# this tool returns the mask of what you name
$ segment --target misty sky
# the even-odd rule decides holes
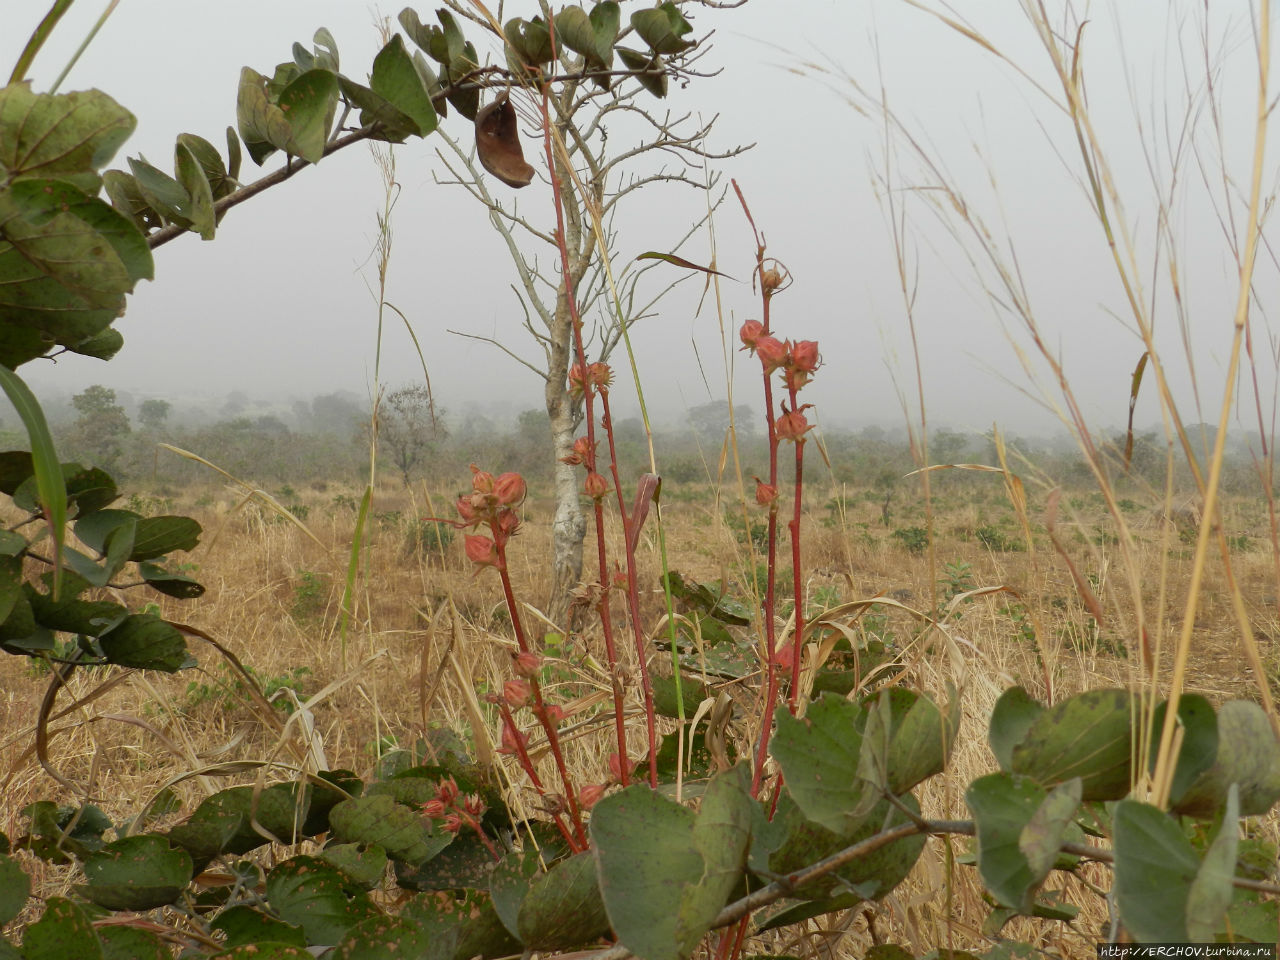
[[[850,82],[884,96],[912,136],[958,186],[1021,276],[1045,334],[1095,423],[1115,427],[1126,420],[1130,373],[1142,352],[1100,228],[1089,209],[1078,151],[1048,62],[1015,2],[970,0],[958,5],[973,24],[1027,71],[1025,77],[902,0],[750,0],[743,9],[700,12],[695,30],[717,32],[704,66],[722,73],[692,82],[656,108],[718,115],[712,148],[754,143],[752,151],[715,166],[741,185],[772,254],[789,266],[795,283],[773,306],[779,336],[819,340],[826,363],[807,396],[827,423],[901,423],[900,390],[915,411],[915,370],[885,196],[900,210],[927,403],[933,422],[963,429],[1041,430],[1052,421],[1023,391],[1039,392],[1019,365],[1018,352],[1032,349],[1024,328],[981,293],[973,263],[991,277],[971,242],[964,249],[929,206],[940,194],[920,191],[922,165]],[[156,282],[141,284],[119,326],[126,348],[108,364],[76,357],[27,365],[22,372],[40,395],[70,394],[96,383],[177,401],[240,390],[268,401],[345,389],[368,395],[374,382],[376,316],[370,255],[383,193],[368,148],[360,144],[228,214],[211,244],[190,234],[156,251]],[[1216,3],[1206,28],[1201,4],[1174,0],[1120,0],[1090,5],[1084,56],[1090,106],[1125,201],[1125,219],[1138,244],[1143,294],[1151,303],[1185,421],[1216,420],[1229,344],[1235,273],[1222,223],[1239,233],[1249,169],[1256,61],[1246,0]],[[139,128],[114,165],[138,154],[171,171],[173,136],[188,130],[218,143],[235,117],[236,86],[242,64],[266,73],[323,25],[338,38],[345,72],[362,79],[379,45],[370,7],[347,0],[229,0],[213,5],[174,0],[124,0],[62,88],[101,87],[137,115]],[[407,315],[424,349],[436,397],[448,409],[498,401],[516,410],[541,406],[542,384],[532,373],[486,344],[451,336],[450,329],[499,339],[527,351],[510,261],[480,207],[458,188],[436,184],[436,138],[397,147],[398,200],[388,299]],[[642,380],[650,405],[666,420],[727,392],[721,322],[698,277],[682,285],[634,334]],[[647,249],[667,249],[703,213],[706,197],[688,188],[654,186],[619,219],[618,267]],[[728,334],[761,310],[748,282],[755,248],[732,194],[714,217],[718,266],[732,277],[719,290]],[[105,4],[80,0],[32,71],[35,88],[46,88]],[[400,320],[388,315],[379,380],[393,387],[422,380],[421,368]],[[1274,262],[1260,265],[1254,339],[1269,418],[1274,367],[1266,306],[1277,290]],[[8,0],[0,56],[6,71],[47,6],[44,0]],[[1158,244],[1156,196],[1173,197],[1171,228],[1189,326],[1183,330],[1168,291],[1168,248]],[[518,195],[521,212],[551,229],[550,189],[538,181]],[[735,402],[759,405],[758,366],[736,352]],[[1202,28],[1207,36],[1224,138],[1215,140],[1206,101]],[[711,238],[704,232],[681,251],[691,261],[709,261]],[[1159,422],[1152,381],[1139,408],[1139,424]],[[1196,413],[1183,343],[1190,344],[1204,412]],[[469,141],[470,124],[451,113],[442,128]],[[525,153],[537,166],[541,142],[526,136]],[[530,12],[533,4],[508,3],[504,17]],[[615,395],[634,396],[624,370]],[[261,175],[246,156],[242,181]],[[512,200],[515,192],[494,182],[495,197]],[[1188,104],[1197,127],[1181,131]],[[1263,192],[1275,186],[1270,164]]]

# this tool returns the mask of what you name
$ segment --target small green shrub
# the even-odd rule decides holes
[[[927,530],[922,527],[915,526],[904,528],[898,528],[893,531],[890,536],[899,542],[902,547],[912,554],[921,554],[927,550],[929,539]]]
[[[1017,552],[1025,549],[1024,545],[1020,540],[1006,536],[1003,531],[991,524],[985,524],[976,528],[974,532],[975,537],[987,548],[995,552]]]
[[[434,559],[442,559],[447,556],[456,535],[455,529],[447,523],[423,517],[419,517],[405,523],[405,552],[410,555]]]
[[[293,588],[293,600],[291,611],[295,619],[304,620],[315,618],[322,615],[327,607],[330,591],[329,578],[323,574],[301,569],[298,573],[298,579]]]
[[[740,544],[746,547],[752,547],[758,550],[766,550],[768,546],[768,523],[745,518],[741,512],[731,510],[725,513],[725,523]]]

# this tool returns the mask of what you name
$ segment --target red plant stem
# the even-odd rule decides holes
[[[567,801],[574,829],[584,850],[587,846],[586,835],[572,782],[569,776],[560,745],[557,727],[548,715],[537,677],[532,675],[529,679],[535,703],[535,714],[545,731]],[[523,630],[509,576],[504,539],[494,536],[499,560],[498,568],[509,613],[519,648],[523,652],[530,652]]]
[[[777,505],[776,498],[769,505],[767,562],[767,580],[763,614],[766,634],[766,684],[762,724],[751,788],[752,797],[758,796],[762,780],[778,693],[776,654],[777,643],[775,617],[776,601]],[[764,374],[764,391],[770,464],[769,484],[776,491],[778,483],[778,445],[771,376],[766,370]],[[764,247],[761,243],[757,255],[757,277],[762,283],[762,322],[764,334],[770,336],[770,308],[772,291],[764,288],[762,280]]]
[[[493,843],[484,831],[479,821],[468,815],[466,819],[467,824],[475,831],[496,862],[502,859],[501,855],[498,851]]]
[[[630,780],[629,762],[624,715],[624,695],[618,665],[618,660],[611,618],[609,581],[606,545],[603,533],[604,515],[602,502],[597,498],[594,502],[597,548],[601,593],[598,608],[607,653],[614,704],[614,712],[621,785],[626,788]]]
[[[610,467],[622,519],[627,567],[627,597],[632,631],[635,644],[641,680],[647,726],[649,754],[649,774],[650,786],[656,789],[658,784],[657,771],[657,735],[652,683],[648,668],[644,636],[640,612],[638,577],[635,555],[635,541],[632,535],[634,520],[627,511],[620,482],[608,390],[601,390],[601,399],[604,410],[604,423],[609,445]]]
[[[515,746],[518,761],[540,796],[546,796],[546,790],[529,756],[522,736],[507,705],[500,701],[498,705],[503,724],[512,734],[511,739]],[[565,822],[561,814],[553,813],[553,820],[573,852],[580,852],[587,848],[580,845],[578,840]]]
[[[799,680],[805,621],[802,587],[801,542],[801,511],[803,487],[803,457],[805,438],[801,436],[795,438],[795,470],[793,515],[789,525],[792,553],[793,587],[795,626],[792,642],[793,652],[791,668],[789,696],[789,709],[794,716],[798,709]],[[792,409],[797,410],[797,388],[791,387],[789,391]]]

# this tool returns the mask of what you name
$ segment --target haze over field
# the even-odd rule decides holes
[[[900,213],[928,404],[933,421],[964,429],[1044,430],[1054,421],[1020,391],[1029,386],[1010,341],[1028,350],[1027,334],[982,295],[971,265],[928,204],[937,196],[916,191],[921,165],[873,113],[844,74],[876,92],[960,186],[1019,268],[1030,300],[1091,418],[1113,428],[1126,420],[1131,372],[1142,353],[1098,223],[1091,216],[1068,118],[1033,82],[1057,89],[1035,35],[1007,3],[966,3],[970,23],[1027,68],[1025,77],[907,2],[751,1],[740,9],[703,11],[694,28],[717,31],[703,66],[720,73],[676,91],[661,109],[718,114],[712,148],[755,147],[712,171],[738,180],[774,255],[790,267],[796,283],[774,306],[779,335],[820,341],[827,366],[809,396],[826,423],[901,422],[900,390],[916,407],[912,350],[885,201]],[[368,149],[358,145],[227,215],[213,244],[188,235],[156,251],[157,281],[140,285],[121,324],[126,349],[109,365],[73,356],[23,371],[40,396],[70,395],[93,383],[176,401],[240,391],[269,401],[348,390],[367,396],[374,380],[375,316],[369,256],[383,195]],[[1208,119],[1199,4],[1110,4],[1092,12],[1083,49],[1090,99],[1148,278],[1161,278],[1170,254],[1157,240],[1156,194],[1171,198],[1186,329],[1163,293],[1150,297],[1186,420],[1213,419],[1225,368],[1235,270],[1221,237],[1239,228],[1221,199],[1248,181],[1252,38],[1247,2],[1214,4],[1206,30],[1215,91],[1223,100],[1221,158]],[[342,0],[229,1],[216,8],[154,0],[131,0],[117,9],[62,88],[97,86],[136,112],[139,129],[115,163],[140,153],[167,169],[175,134],[190,130],[216,142],[235,119],[235,91],[242,64],[267,72],[322,25],[337,37],[345,70],[362,75],[380,44],[369,8]],[[461,189],[436,184],[435,139],[400,146],[389,298],[414,324],[440,403],[455,411],[477,403],[518,412],[542,403],[538,378],[489,345],[447,333],[453,329],[529,349],[507,254],[479,207]],[[662,420],[725,395],[725,358],[715,304],[692,277],[635,330],[639,365],[648,400]],[[619,220],[618,263],[671,245],[704,210],[705,197],[687,187],[655,186]],[[754,248],[732,195],[715,217],[718,266],[731,276],[719,290],[733,360],[737,325],[760,310],[748,282]],[[34,85],[47,87],[99,11],[80,4],[35,64]],[[387,330],[380,381],[394,386],[422,379],[412,343],[397,322]],[[47,3],[16,0],[0,47],[0,62],[11,64]],[[519,198],[520,210],[538,222],[551,217],[549,187],[537,179]],[[1254,311],[1264,396],[1271,397],[1269,313]],[[1195,414],[1183,341],[1190,345],[1205,415]],[[1265,306],[1277,287],[1273,263],[1259,274],[1258,301]],[[711,260],[705,232],[680,251],[694,262]],[[755,363],[735,372],[734,387],[751,400]],[[1150,389],[1138,407],[1137,424],[1158,422]],[[468,141],[471,125],[451,114],[442,129]],[[526,136],[525,151],[537,166],[540,144]],[[1176,152],[1183,166],[1171,187],[1170,156]],[[242,180],[259,176],[247,158]],[[1182,132],[1187,113],[1201,126]],[[631,396],[625,374],[616,393]]]

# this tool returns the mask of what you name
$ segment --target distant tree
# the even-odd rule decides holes
[[[238,416],[244,412],[249,406],[249,398],[247,394],[240,390],[236,390],[229,394],[221,409],[221,413],[225,418],[230,419]]]
[[[311,404],[311,423],[309,428],[312,432],[336,434],[342,436],[351,436],[368,417],[367,408],[356,394],[346,391],[340,391],[315,397]]]
[[[127,413],[117,401],[115,391],[100,385],[94,385],[72,398],[72,404],[79,415],[74,426],[73,443],[98,466],[113,472],[117,470],[124,448],[124,440],[132,431]]]
[[[171,405],[169,401],[155,398],[144,400],[139,408],[138,418],[143,427],[150,431],[158,431],[162,429],[171,411]]]
[[[730,422],[729,404],[726,400],[719,400],[693,407],[688,413],[689,422],[703,443],[721,444]],[[734,428],[741,437],[748,438],[754,435],[757,425],[756,419],[749,405],[740,405],[734,408]]]
[[[445,437],[447,432],[438,410],[434,409],[430,393],[424,385],[398,389],[387,394],[379,406],[377,424],[379,445],[385,450],[400,473],[404,486],[409,487],[414,472],[428,460]]]

